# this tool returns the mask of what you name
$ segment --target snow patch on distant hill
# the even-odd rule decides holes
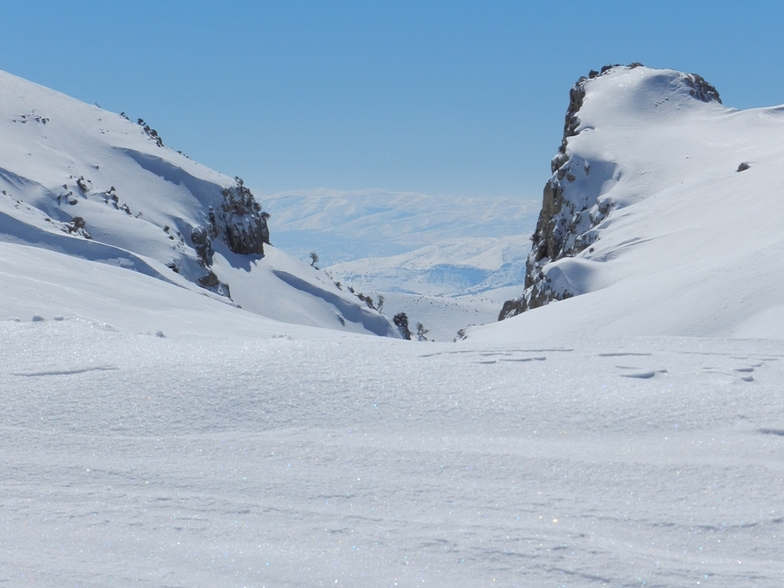
[[[380,190],[355,191],[351,192],[323,189],[280,193],[264,197],[267,208],[273,216],[275,229],[274,243],[301,259],[306,259],[311,251],[317,252],[324,267],[360,259],[394,256],[446,241],[476,238],[515,236],[533,229],[539,205],[534,199],[489,196],[481,198],[469,198],[408,193],[393,193]]]
[[[366,289],[374,287],[383,291],[436,296],[452,296],[483,293],[487,291],[519,284],[524,274],[524,265],[520,258],[529,242],[525,236],[446,239],[435,244],[394,256],[362,259],[333,265],[328,268],[329,272],[346,283]]]

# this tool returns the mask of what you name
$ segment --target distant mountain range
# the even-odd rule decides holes
[[[311,251],[317,252],[324,267],[359,259],[387,257],[406,253],[447,241],[474,239],[470,256],[481,255],[484,249],[476,239],[482,238],[517,237],[533,230],[540,205],[539,199],[489,196],[478,198],[427,195],[414,193],[393,193],[380,190],[356,191],[352,192],[325,189],[290,192],[263,196],[266,207],[273,215],[276,244],[302,259],[306,259]]]
[[[452,341],[459,329],[496,320],[503,301],[516,293],[524,280],[525,261],[540,205],[538,200],[507,197],[464,198],[406,193],[391,193],[380,190],[347,192],[332,190],[310,190],[265,196],[264,201],[272,215],[273,243],[305,261],[315,251],[321,266],[337,281],[356,288],[376,299],[381,295],[385,300],[384,312],[391,316],[402,311],[428,328],[431,339]]]

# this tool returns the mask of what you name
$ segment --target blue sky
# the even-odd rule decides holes
[[[743,108],[784,104],[784,78],[780,58],[784,26],[784,2],[592,2],[340,1],[205,2],[198,0],[39,2],[10,1],[4,5],[1,69],[113,111],[144,118],[170,146],[229,175],[239,175],[259,193],[323,187],[352,190],[370,188],[463,196],[501,195],[539,198],[561,136],[569,89],[579,76],[608,63],[640,62],[701,74],[718,88],[726,105]]]

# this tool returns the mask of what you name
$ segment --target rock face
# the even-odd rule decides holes
[[[208,213],[209,229],[199,226],[192,228],[191,241],[204,267],[211,265],[213,252],[212,240],[221,236],[231,252],[243,255],[264,254],[264,243],[270,244],[268,222],[270,214],[262,211],[261,206],[240,178],[235,178],[236,185],[222,189],[223,201],[217,213],[211,206]]]
[[[212,227],[213,237],[222,234],[225,242],[232,252],[245,255],[264,253],[264,242],[269,243],[269,232],[267,222],[270,214],[262,212],[261,206],[240,178],[235,178],[236,184],[223,190],[223,201],[220,212],[210,211],[210,220]]]
[[[590,84],[601,83],[600,78],[614,71],[642,67],[639,62],[626,66],[604,66],[600,72],[591,71],[588,77],[581,77],[571,89],[561,145],[551,163],[552,175],[544,187],[542,207],[532,239],[532,246],[527,258],[524,291],[521,297],[505,302],[499,316],[499,321],[558,300],[562,300],[575,295],[565,287],[555,285],[543,270],[546,265],[566,257],[573,257],[592,245],[598,237],[596,227],[606,219],[613,209],[613,200],[602,196],[604,184],[619,175],[618,165],[611,161],[586,160],[570,151],[570,140],[581,132],[580,113]],[[697,74],[679,74],[679,83],[686,87],[691,98],[705,102],[721,102],[718,91]]]
[[[209,229],[199,226],[192,228],[191,241],[197,254],[200,266],[208,270],[208,274],[197,279],[200,286],[230,298],[229,285],[219,281],[217,277],[211,269],[214,251],[212,241],[216,238],[222,237],[230,251],[241,255],[264,254],[264,243],[270,244],[267,220],[271,215],[262,211],[261,206],[241,178],[235,178],[235,185],[224,188],[222,192],[223,200],[217,213],[211,206],[208,213]]]

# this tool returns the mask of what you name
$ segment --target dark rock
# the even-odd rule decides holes
[[[85,219],[79,216],[72,217],[71,223],[67,223],[63,226],[62,230],[70,234],[74,234],[91,240],[92,237],[86,229],[86,223]]]
[[[397,314],[393,317],[393,321],[396,326],[405,340],[411,340],[412,334],[409,328],[408,318],[406,313],[402,312]]]
[[[202,287],[206,289],[231,299],[230,292],[229,284],[220,281],[215,273],[211,270],[205,275],[198,279],[198,284]]]
[[[213,271],[209,271],[208,274],[198,279],[199,284],[203,287],[207,288],[211,288],[216,286],[220,283],[218,277]]]
[[[192,228],[191,236],[191,240],[201,264],[205,267],[212,265],[213,251],[212,242],[208,230],[200,226]]]
[[[264,243],[269,243],[269,230],[267,222],[270,215],[261,211],[261,207],[249,189],[245,187],[243,182],[240,178],[236,178],[236,184],[223,190],[223,200],[221,211],[216,215],[214,211],[210,211],[210,221],[214,234],[222,233],[224,240],[231,251],[240,254],[264,254]]]
[[[710,102],[714,101],[722,104],[719,93],[714,86],[710,84],[703,78],[696,74],[685,74],[684,80],[690,87],[690,95],[695,98],[703,102]]]

